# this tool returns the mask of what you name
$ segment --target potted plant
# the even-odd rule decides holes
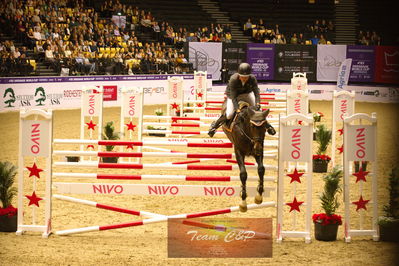
[[[386,205],[384,207],[385,216],[379,217],[378,225],[379,223],[380,240],[382,241],[399,242],[399,167],[395,167],[392,171],[390,175],[388,188],[389,192],[389,203]]]
[[[360,168],[360,164],[361,165],[362,171],[367,171],[367,167],[368,161],[362,161],[361,163],[358,161],[354,161],[354,167],[355,171],[353,172],[357,173],[355,172],[359,172]]]
[[[166,130],[166,128],[161,127],[147,126],[147,129],[150,130]],[[163,133],[149,133],[149,136],[153,136],[164,137],[167,135]],[[162,116],[163,114],[163,110],[161,109],[157,109],[156,108],[155,113],[158,116]],[[158,122],[160,122],[160,119],[158,119]]]
[[[0,232],[15,232],[17,229],[17,208],[12,206],[12,201],[18,190],[13,186],[17,172],[17,167],[11,163],[7,161],[3,162],[0,162],[0,201],[2,206],[0,209]]]
[[[313,131],[313,140],[316,140],[316,127],[317,123],[321,122],[321,118],[324,117],[324,114],[320,112],[315,112],[317,113],[313,113],[314,126]]]
[[[323,124],[317,126],[316,135],[316,141],[318,145],[318,149],[317,150],[316,155],[313,155],[313,172],[320,173],[322,173],[327,172],[328,164],[331,159],[328,155],[325,154],[332,137],[332,131],[327,129],[325,125]]]
[[[116,140],[120,139],[120,134],[119,132],[115,132],[115,130],[112,120],[111,122],[107,122],[104,128],[104,132],[102,134],[102,139],[105,140]],[[108,163],[117,163],[118,161],[118,157],[102,157],[102,161]],[[106,151],[110,152],[113,151],[114,147],[113,145],[106,145]]]
[[[332,172],[327,174],[323,176],[324,184],[324,189],[322,193],[319,197],[321,201],[321,207],[324,211],[324,213],[314,214],[312,217],[315,227],[315,239],[323,241],[335,241],[337,236],[338,226],[342,224],[342,216],[335,214],[335,213],[339,206],[338,195],[342,190],[340,185],[340,181],[343,175],[342,166],[337,166],[332,169]]]

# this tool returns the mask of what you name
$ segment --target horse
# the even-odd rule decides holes
[[[241,190],[241,197],[242,201],[239,207],[241,212],[247,212],[247,205],[246,201],[247,195],[246,189],[247,173],[244,160],[246,156],[253,156],[256,160],[259,179],[257,189],[257,194],[255,197],[255,204],[261,204],[263,200],[262,195],[264,191],[264,185],[263,187],[265,169],[263,162],[263,156],[264,140],[266,132],[271,135],[275,135],[276,133],[275,129],[268,123],[267,118],[270,110],[261,111],[255,110],[255,106],[249,106],[249,104],[244,102],[240,102],[239,107],[230,126],[226,125],[226,124],[222,127],[225,134],[232,143],[233,143],[236,160],[238,164],[240,172]]]

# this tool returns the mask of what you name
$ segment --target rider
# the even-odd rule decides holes
[[[238,109],[238,102],[242,100],[250,104],[250,106],[256,106],[256,110],[260,110],[260,95],[256,77],[251,74],[251,66],[247,63],[241,63],[238,69],[238,73],[233,74],[230,79],[227,86],[225,93],[227,97],[226,105],[226,109],[225,113],[220,116],[216,121],[212,122],[211,126],[208,133],[209,137],[213,137],[217,130],[223,123],[227,124],[229,120],[233,117],[234,112]]]

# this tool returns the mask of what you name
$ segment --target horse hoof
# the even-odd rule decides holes
[[[263,201],[263,197],[260,195],[256,195],[254,201],[256,204],[261,204]]]
[[[247,210],[247,205],[239,205],[239,208],[240,212],[246,212]]]

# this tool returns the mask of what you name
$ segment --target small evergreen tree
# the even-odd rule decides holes
[[[321,195],[320,198],[321,202],[321,206],[327,215],[331,215],[334,214],[339,206],[338,197],[338,195],[341,191],[340,181],[343,175],[342,167],[340,166],[335,166],[332,170],[332,172],[327,174],[323,176],[324,184],[324,190]]]
[[[384,206],[384,211],[387,217],[391,217],[395,219],[399,219],[399,167],[394,167],[396,168],[393,168],[389,178],[389,187],[388,185],[389,193],[390,197],[389,198],[389,204]]]
[[[115,130],[112,120],[111,122],[107,122],[107,123],[104,128],[104,133],[103,131],[102,136],[103,140],[116,140],[120,139],[120,134],[119,132],[115,132]],[[112,145],[106,145],[106,150],[108,151],[112,151],[114,148],[114,146]]]
[[[316,142],[317,142],[319,146],[318,147],[317,154],[325,154],[325,153],[330,142],[332,137],[332,131],[327,129],[325,125],[323,124],[319,125],[318,124],[316,131]]]
[[[17,171],[17,167],[12,164],[11,162],[6,161],[4,162],[0,162],[0,199],[3,208],[7,208],[7,207],[11,206],[13,197],[17,194],[17,190],[13,185]]]

